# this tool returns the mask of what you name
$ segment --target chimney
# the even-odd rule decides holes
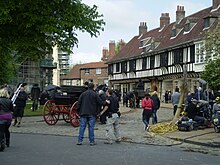
[[[140,22],[139,31],[139,35],[143,34],[147,32],[147,23],[145,22]]]
[[[115,55],[116,54],[115,49],[116,48],[115,41],[110,41],[109,44],[109,56],[111,56],[111,57]]]
[[[108,57],[108,53],[109,53],[107,48],[103,48],[102,51],[102,59],[100,60],[107,61]]]
[[[123,47],[127,44],[121,39],[118,44],[119,44],[119,50],[118,50],[119,52],[122,48],[123,50]]]
[[[162,13],[160,19],[160,28],[162,28],[167,25],[170,24],[170,20],[169,13]]]
[[[220,4],[220,0],[213,0],[212,7],[213,9],[217,9]]]
[[[176,17],[176,23],[178,24],[180,20],[184,18],[185,16],[184,6],[177,6]]]

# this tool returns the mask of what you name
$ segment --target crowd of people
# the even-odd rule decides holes
[[[81,94],[78,100],[77,107],[77,111],[80,117],[80,122],[78,140],[77,145],[83,145],[84,133],[87,126],[88,126],[89,140],[90,145],[95,145],[95,138],[94,129],[97,119],[99,119],[100,123],[106,125],[106,139],[105,144],[113,144],[113,141],[120,142],[121,140],[119,125],[120,112],[119,109],[119,104],[121,96],[119,91],[109,88],[105,85],[96,89],[94,83],[88,83],[86,86],[86,91]],[[25,86],[21,85],[19,88],[19,92],[14,103],[11,99],[10,92],[6,86],[0,90],[0,151],[3,151],[6,146],[10,147],[10,134],[9,129],[14,118],[13,126],[20,127],[25,108],[28,95],[25,91]],[[150,127],[150,120],[152,117],[152,124],[156,124],[158,121],[157,116],[157,112],[160,108],[161,103],[158,94],[156,90],[150,94],[148,90],[144,90],[143,82],[139,81],[134,91],[126,92],[123,93],[123,106],[134,108],[141,106],[143,110],[142,115],[142,119],[146,131],[148,131]],[[215,116],[220,114],[220,90],[214,95],[210,89],[204,92],[200,87],[193,93],[189,93],[186,98],[187,102],[185,111],[187,115],[187,117],[195,121],[200,125],[204,125],[206,118],[199,115],[199,100],[208,100],[208,105],[212,108],[212,112]],[[32,111],[36,111],[38,108],[38,103],[40,95],[40,89],[38,84],[34,84],[31,90],[31,94],[29,98],[32,99]],[[173,105],[173,116],[176,113],[180,98],[180,93],[179,88],[176,88],[174,93],[170,97],[171,102]],[[140,91],[144,92],[144,96],[139,94]]]
[[[80,125],[77,145],[82,145],[84,137],[84,133],[87,126],[88,125],[89,138],[89,142],[91,146],[96,144],[95,141],[94,129],[97,117],[98,116],[100,117],[101,121],[101,122],[106,124],[106,139],[105,144],[112,144],[113,142],[113,136],[114,134],[116,139],[115,141],[120,143],[121,139],[119,129],[119,101],[117,96],[112,89],[108,88],[105,93],[101,90],[97,92],[95,91],[95,87],[93,83],[89,83],[88,86],[88,90],[87,90],[81,94],[78,100],[77,109],[78,113],[80,117]]]

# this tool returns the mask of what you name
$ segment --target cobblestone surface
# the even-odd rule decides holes
[[[139,143],[159,145],[171,145],[178,144],[181,143],[164,137],[147,132],[144,129],[144,125],[141,118],[142,114],[142,109],[138,108],[139,109],[132,109],[124,107],[119,108],[121,109],[122,115],[120,119],[120,128],[121,134],[123,141],[135,143]],[[22,133],[45,134],[59,135],[74,136],[78,136],[78,128],[76,128],[72,127],[69,123],[64,122],[63,120],[59,120],[57,124],[52,126],[47,125],[44,121],[42,116],[37,116],[35,117],[24,117],[23,120],[21,127],[11,127],[11,132]],[[158,122],[161,122],[171,120],[172,116],[172,109],[162,108],[158,111]],[[105,125],[101,125],[97,120],[97,123],[95,129],[95,137],[99,139],[105,139]],[[88,137],[88,131],[85,131],[85,137]]]

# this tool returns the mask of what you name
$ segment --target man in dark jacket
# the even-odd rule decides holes
[[[16,126],[17,123],[17,127],[20,127],[22,118],[24,113],[24,109],[26,105],[26,102],[28,98],[28,94],[25,92],[24,87],[25,86],[21,86],[20,91],[17,98],[16,97],[15,105],[16,105],[14,113],[15,120],[13,126]]]
[[[32,111],[34,111],[38,109],[38,102],[40,95],[40,86],[39,88],[38,84],[34,84],[32,88],[31,89],[31,98],[33,102],[32,105]]]
[[[152,123],[155,124],[157,123],[157,114],[156,114],[158,109],[160,108],[160,100],[159,99],[156,91],[154,91],[152,96],[151,97],[152,101],[153,99],[153,107],[152,111],[153,109],[152,114]]]
[[[197,122],[199,126],[204,126],[205,120],[205,118],[201,116],[198,115],[199,111],[199,108],[197,106],[198,102],[199,101],[193,98],[191,101],[192,102],[188,105],[186,109],[187,115],[188,118],[192,119]]]
[[[94,85],[93,83],[89,83],[88,86],[88,90],[82,93],[79,98],[77,106],[78,113],[80,116],[80,125],[79,132],[78,141],[77,145],[82,145],[82,143],[84,136],[84,132],[86,128],[87,122],[88,124],[89,137],[90,145],[94,145],[95,144],[94,131],[95,124],[97,115],[99,110],[99,106],[103,105],[104,103],[98,95],[94,90]]]
[[[107,141],[103,143],[108,144],[112,144],[113,142],[112,135],[114,132],[114,134],[116,138],[116,142],[121,142],[121,139],[119,129],[119,114],[118,116],[119,108],[119,103],[117,99],[118,98],[113,97],[113,91],[112,89],[108,89],[106,92],[107,96],[108,104],[106,104],[106,105],[99,115],[102,115],[103,113],[107,113],[106,129],[106,133]]]

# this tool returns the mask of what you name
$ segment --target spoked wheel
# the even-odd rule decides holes
[[[66,123],[70,123],[70,115],[65,113],[63,113],[63,119]]]
[[[77,100],[72,106],[70,110],[70,122],[73,127],[78,127],[79,125],[79,120],[80,118],[78,114],[77,115],[77,110],[76,106],[77,104]]]
[[[48,100],[45,104],[43,110],[43,117],[45,122],[49,125],[55,125],[59,119],[59,113],[55,113],[54,111],[56,107],[54,106],[54,102],[50,100]]]
[[[217,134],[218,133],[220,132],[220,128],[216,126],[214,126],[214,130]]]

